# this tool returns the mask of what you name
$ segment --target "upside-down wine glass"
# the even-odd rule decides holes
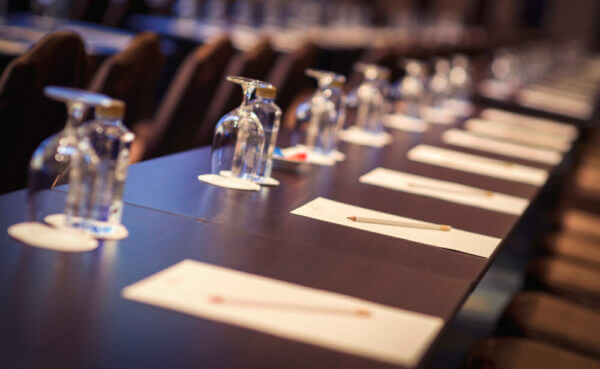
[[[383,124],[382,119],[386,109],[386,93],[385,89],[390,86],[386,83],[389,76],[389,70],[374,64],[366,64],[360,63],[356,65],[355,69],[363,74],[364,78],[356,93],[357,99],[356,125],[363,130],[373,133],[378,133],[383,131]]]
[[[63,102],[67,105],[68,118],[63,130],[43,141],[33,153],[29,166],[27,199],[28,203],[28,221],[42,221],[48,213],[47,204],[40,192],[51,189],[58,185],[70,183],[65,203],[66,226],[73,227],[84,227],[82,220],[88,215],[84,213],[90,209],[89,202],[93,201],[92,194],[94,187],[93,181],[97,180],[96,172],[99,159],[87,139],[83,138],[78,131],[84,117],[87,108],[108,103],[111,99],[103,95],[70,88],[50,86],[44,89],[45,95],[55,100]]]
[[[420,111],[423,104],[424,93],[425,85],[424,87],[425,72],[423,63],[417,60],[406,60],[405,67],[406,75],[398,82],[397,91],[404,105],[403,113],[407,115],[416,118],[420,118],[421,114]]]
[[[243,100],[240,106],[222,117],[219,121],[215,129],[211,154],[212,173],[218,175],[251,182],[256,176],[260,165],[261,157],[265,141],[265,134],[260,121],[249,103],[256,89],[260,87],[266,87],[270,84],[261,81],[237,76],[227,76],[228,81],[241,85],[243,92]]]
[[[334,72],[311,69],[307,69],[305,73],[307,76],[315,78],[318,84],[318,88],[310,99],[299,106],[296,112],[296,116],[299,122],[308,122],[308,126],[306,140],[306,147],[318,153],[325,155],[330,155],[335,151],[337,140],[336,135],[339,128],[345,115],[345,110],[343,102],[343,93],[341,87],[345,81],[345,77]]]

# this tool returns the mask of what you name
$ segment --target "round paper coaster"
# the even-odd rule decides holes
[[[82,231],[64,228],[55,228],[39,222],[25,222],[10,226],[7,231],[9,235],[19,241],[31,246],[52,250],[66,252],[82,252],[94,250],[98,247],[98,241],[86,234]]]
[[[451,99],[444,102],[444,106],[451,111],[454,116],[465,117],[472,115],[474,110],[474,106],[472,102],[464,100],[455,99]]]
[[[115,224],[107,222],[98,221],[94,221],[94,229],[86,229],[86,232],[94,238],[108,240],[119,240],[127,238],[129,234],[127,228],[121,224]],[[70,229],[65,224],[66,217],[65,214],[53,214],[45,217],[44,221],[49,224],[56,227]]]
[[[444,108],[435,108],[427,107],[422,109],[421,113],[423,118],[427,122],[437,124],[450,124],[454,123],[456,119],[451,110]]]
[[[232,177],[227,177],[219,175],[213,174],[205,174],[197,176],[199,180],[220,187],[238,190],[255,191],[260,190],[260,185],[253,182]]]
[[[334,150],[332,154],[333,158],[337,161],[343,161],[346,159],[346,155],[338,150]]]
[[[272,177],[264,178],[266,177],[262,177],[256,180],[256,182],[262,186],[276,186],[280,185],[280,181]]]

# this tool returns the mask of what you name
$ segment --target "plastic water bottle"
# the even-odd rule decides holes
[[[272,160],[273,152],[276,146],[277,137],[280,127],[281,118],[282,114],[281,110],[274,102],[276,94],[276,87],[272,86],[260,87],[256,90],[255,97],[250,103],[253,112],[258,118],[263,126],[265,137],[265,141],[257,174],[256,182],[263,182],[271,177],[272,167]]]
[[[96,119],[82,127],[82,135],[86,137],[99,158],[97,170],[97,180],[90,213],[90,221],[107,222],[111,224],[120,224],[123,210],[123,191],[130,158],[130,148],[135,136],[121,123],[125,110],[125,104],[118,100],[114,100],[109,104],[96,107],[95,112]],[[103,231],[110,231],[109,228]]]

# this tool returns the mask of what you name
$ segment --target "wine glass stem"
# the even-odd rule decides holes
[[[244,94],[243,99],[242,106],[247,106],[253,95],[256,89],[256,87],[252,85],[246,85],[248,86],[244,86]]]
[[[84,111],[84,107],[82,104],[69,102],[67,105],[67,113],[68,115],[66,128],[67,130],[76,129],[81,123],[83,119]]]

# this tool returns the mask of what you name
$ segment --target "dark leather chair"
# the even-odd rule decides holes
[[[216,92],[201,126],[199,127],[195,137],[194,146],[203,146],[211,143],[214,129],[220,118],[225,114],[239,106],[242,100],[242,92],[239,86],[230,82],[223,78],[220,82]],[[246,52],[236,55],[230,63],[225,71],[224,76],[231,75],[241,76],[255,79],[264,80],[276,57],[276,53],[271,46],[268,39],[262,39],[252,49]]]
[[[524,338],[510,337],[500,338],[495,337],[482,340],[470,351],[460,369],[583,369],[592,369],[600,367],[600,361],[542,342]]]
[[[267,81],[277,87],[277,103],[282,111],[286,111],[296,95],[305,89],[311,86],[309,79],[305,77],[305,70],[313,66],[318,55],[318,48],[311,43],[306,43],[296,50],[288,54],[281,55],[276,62],[273,68],[267,77]]]
[[[566,299],[595,308],[600,309],[600,268],[590,265],[583,264],[558,257],[540,257],[532,261],[528,267],[526,285],[529,289],[543,290],[559,296]]]
[[[541,243],[541,248],[545,253],[555,257],[559,257],[566,260],[593,267],[600,269],[600,238],[574,232],[565,231],[561,231],[547,235]]]
[[[0,78],[0,120],[2,132],[0,136],[1,157],[5,160],[4,171],[0,185],[0,192],[15,190],[25,187],[29,160],[35,148],[46,138],[62,129],[65,125],[66,113],[64,104],[50,100],[43,95],[43,87],[50,85],[57,85],[82,88],[86,77],[86,55],[83,41],[74,32],[60,31],[49,34],[43,38],[26,53],[12,61],[7,67]]]
[[[143,157],[150,158],[173,153],[192,148],[194,140],[194,135],[202,122],[206,113],[217,86],[223,77],[223,73],[235,50],[230,40],[224,35],[194,50],[179,68],[166,93],[155,115],[152,136],[149,141]]]
[[[107,95],[121,100],[126,103],[126,110],[124,120],[124,124],[135,132],[135,128],[137,124],[152,117],[156,90],[160,74],[164,65],[165,59],[160,50],[160,39],[156,34],[149,32],[143,32],[136,36],[126,50],[112,56],[103,63],[88,86],[89,90]]]
[[[522,292],[515,296],[504,312],[498,324],[497,332],[504,335],[521,336],[538,340],[600,360],[600,310],[589,308],[555,296],[540,292]]]

